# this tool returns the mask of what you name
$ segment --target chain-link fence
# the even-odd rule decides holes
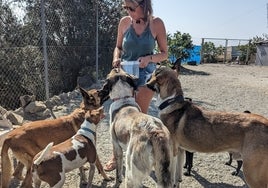
[[[73,90],[77,85],[77,78],[86,77],[89,85],[96,82],[96,78],[101,79],[110,71],[111,65],[112,52],[114,45],[117,24],[107,23],[108,20],[107,15],[112,16],[117,14],[114,10],[118,1],[58,0],[42,0],[30,1],[19,1],[15,3],[11,1],[0,1],[0,87],[0,106],[9,109],[14,109],[20,106],[19,97],[26,94],[35,95],[37,100],[44,100],[59,93]],[[117,23],[120,16],[117,16],[113,21]],[[96,49],[98,53],[98,61],[96,61]],[[96,35],[99,36],[97,41]]]

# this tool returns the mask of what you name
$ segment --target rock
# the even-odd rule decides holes
[[[7,111],[6,109],[0,106],[0,114],[4,115]]]
[[[45,102],[39,101],[33,101],[35,102],[30,102],[24,109],[25,111],[24,112],[33,114],[39,112],[43,111],[47,108],[45,104],[43,103]]]
[[[49,108],[51,109],[55,106],[61,105],[62,103],[61,98],[58,96],[53,96],[53,97],[46,101],[45,100],[45,105]]]
[[[11,111],[8,111],[6,116],[13,125],[22,125],[23,121],[23,117]]]
[[[5,116],[0,114],[0,132],[2,130],[11,129],[12,128],[12,124]]]
[[[20,96],[20,98],[21,106],[24,107],[28,105],[30,103],[36,100],[36,97],[33,95],[23,95],[25,96]]]

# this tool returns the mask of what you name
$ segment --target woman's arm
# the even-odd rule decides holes
[[[113,67],[117,67],[120,66],[121,58],[120,60],[122,49],[123,36],[127,26],[129,25],[129,19],[131,19],[127,16],[126,16],[122,18],[119,23],[118,28],[117,35],[117,39],[116,46],[113,53],[113,60],[112,65]]]
[[[154,18],[153,22],[154,28],[155,33],[156,31],[156,40],[158,45],[159,51],[159,53],[153,55],[152,58],[152,62],[160,62],[166,60],[168,57],[167,37],[166,32],[165,26],[163,22],[160,18]]]
[[[167,39],[166,30],[163,21],[159,18],[153,18],[152,24],[151,31],[157,42],[158,47],[159,49],[159,53],[142,57],[139,58],[140,66],[141,68],[145,67],[151,62],[157,63],[163,61],[167,59],[168,55]]]

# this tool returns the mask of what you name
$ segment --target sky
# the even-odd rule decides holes
[[[194,44],[201,45],[201,38],[239,39],[251,39],[256,36],[263,37],[263,34],[268,34],[268,15],[267,8],[268,0],[183,0],[152,0],[154,16],[159,17],[164,21],[167,33],[173,34],[178,31],[182,33],[189,33],[191,36]],[[233,45],[245,44],[248,41],[228,40],[228,44],[233,43]],[[225,45],[225,40],[210,40],[210,41],[220,45]],[[205,39],[205,42],[209,40]]]

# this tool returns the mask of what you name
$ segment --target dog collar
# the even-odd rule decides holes
[[[159,107],[159,110],[162,110],[171,104],[175,102],[183,102],[184,100],[184,96],[183,95],[179,95],[175,97],[167,100],[165,101],[160,105],[159,105],[158,109]]]
[[[85,120],[78,131],[77,132],[76,134],[78,134],[82,135],[86,137],[90,140],[91,140],[94,145],[95,145],[96,129],[96,125],[93,123],[88,122],[90,121]]]
[[[127,96],[120,98],[116,98],[112,99],[112,101],[116,101],[122,99],[133,98],[133,96]]]

